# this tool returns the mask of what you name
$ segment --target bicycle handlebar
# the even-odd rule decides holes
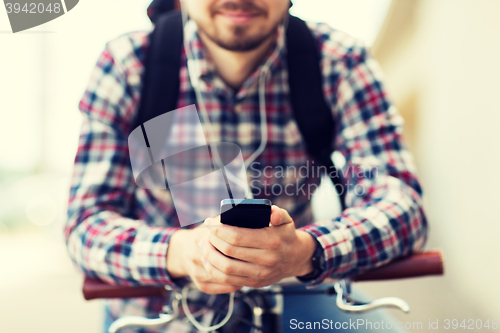
[[[405,258],[399,259],[381,267],[367,271],[353,278],[353,281],[375,281],[419,277],[433,275],[443,275],[444,271],[444,263],[441,251],[429,251],[427,252],[417,253]],[[167,293],[166,289],[162,286],[127,286],[111,285],[104,282],[86,277],[83,284],[83,295],[86,300],[109,298],[159,297],[166,297]]]

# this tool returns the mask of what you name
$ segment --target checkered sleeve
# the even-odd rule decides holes
[[[422,205],[422,190],[417,176],[413,157],[405,145],[402,135],[403,120],[389,100],[382,81],[382,75],[378,64],[364,47],[340,32],[328,31],[319,35],[322,47],[325,96],[332,108],[337,127],[333,141],[334,149],[342,153],[346,160],[345,166],[339,171],[344,178],[344,187],[337,190],[346,191],[346,209],[333,220],[319,222],[303,228],[316,239],[323,248],[326,264],[320,278],[308,282],[313,285],[321,283],[326,277],[339,278],[350,277],[387,263],[394,259],[420,250],[426,241],[427,224]]]
[[[128,69],[137,65],[133,60],[114,54],[119,52],[133,56],[138,54],[141,48],[130,50],[133,46],[130,39],[124,37],[108,44],[98,61],[79,106],[83,119],[78,149],[75,160],[70,191],[70,197],[65,235],[70,256],[76,264],[87,276],[100,279],[111,284],[136,285],[141,284],[173,284],[166,269],[166,257],[170,235],[177,229],[158,227],[156,221],[136,218],[134,207],[140,204],[134,200],[135,183],[130,165],[127,138],[136,113],[138,94],[128,84],[135,79]]]

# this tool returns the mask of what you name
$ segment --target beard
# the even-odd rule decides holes
[[[279,26],[279,22],[271,31],[252,36],[247,36],[248,27],[232,27],[230,33],[231,37],[223,38],[220,33],[216,31],[212,33],[207,32],[202,26],[198,26],[201,32],[209,39],[218,46],[226,50],[236,52],[246,52],[254,50],[259,47],[272,36],[276,34]]]
[[[202,24],[198,24],[199,31],[215,44],[224,49],[235,52],[246,52],[254,50],[260,46],[272,36],[276,34],[279,26],[281,22],[280,21],[273,24],[270,29],[265,27],[254,33],[249,33],[253,26],[245,25],[237,25],[227,28],[229,31],[221,31],[217,25],[213,25],[206,29]],[[240,11],[253,14],[257,14],[267,19],[268,13],[265,9],[258,6],[251,0],[233,1],[229,1],[225,1],[210,8],[210,13],[213,20],[219,12],[230,11]]]

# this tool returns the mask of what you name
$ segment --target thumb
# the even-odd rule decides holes
[[[210,227],[211,226],[216,226],[221,224],[220,219],[220,215],[214,217],[208,218],[205,220],[203,225]]]
[[[271,219],[271,223],[273,226],[277,226],[287,224],[293,222],[293,221],[286,210],[282,209],[277,206],[273,205],[272,208]]]

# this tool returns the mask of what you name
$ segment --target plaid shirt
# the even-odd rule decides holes
[[[379,66],[362,44],[345,34],[322,24],[308,23],[321,55],[324,94],[337,124],[331,147],[345,155],[346,163],[342,171],[347,183],[346,210],[326,221],[313,221],[309,195],[321,181],[292,115],[286,58],[286,43],[274,51],[270,71],[265,84],[268,142],[264,151],[248,169],[250,183],[256,198],[268,198],[275,204],[289,211],[297,227],[309,232],[323,247],[327,265],[319,278],[308,283],[315,285],[330,277],[337,278],[348,277],[384,264],[395,258],[422,249],[426,238],[427,225],[422,206],[422,192],[416,173],[413,159],[402,139],[403,121],[388,98]],[[70,256],[86,275],[114,284],[131,285],[159,284],[176,286],[166,270],[166,256],[170,237],[179,227],[171,196],[167,190],[148,190],[140,188],[135,184],[130,164],[127,141],[138,112],[144,60],[148,45],[148,32],[137,32],[124,35],[108,43],[98,61],[79,106],[83,116],[83,121],[70,192],[68,218],[65,232]],[[213,64],[207,57],[194,25],[191,21],[186,34],[201,71],[201,89],[217,141],[237,143],[246,159],[258,148],[261,139],[258,84],[259,68],[247,79],[236,93],[217,76]],[[132,314],[156,317],[164,301],[156,299],[108,300],[111,317]],[[180,74],[179,108],[197,103],[187,72],[185,54],[183,50]],[[287,193],[274,190],[292,184]],[[309,177],[302,177],[300,173],[301,167],[308,172]],[[280,30],[278,40],[284,41],[284,32]]]

